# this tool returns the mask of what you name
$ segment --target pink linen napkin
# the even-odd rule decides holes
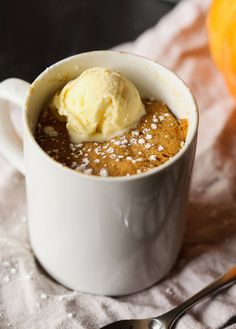
[[[70,291],[52,280],[37,264],[30,248],[27,232],[25,189],[24,177],[18,173],[4,158],[0,156],[0,322],[0,328],[29,329],[93,329],[119,319],[154,316],[167,311],[195,293],[236,263],[236,118],[235,103],[228,93],[222,78],[213,65],[208,50],[205,22],[209,2],[201,0],[184,0],[153,28],[144,33],[136,41],[115,48],[149,57],[169,67],[179,74],[191,88],[196,98],[201,112],[198,147],[190,199],[187,230],[181,255],[176,266],[166,278],[152,287],[140,293],[119,298],[96,296]],[[188,312],[177,324],[176,329],[211,329],[236,328],[236,285],[221,294],[213,297]]]

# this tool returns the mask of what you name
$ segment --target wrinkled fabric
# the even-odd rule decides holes
[[[228,93],[222,77],[213,64],[209,54],[205,21],[209,2],[200,0],[184,0],[153,28],[145,32],[135,41],[115,48],[148,57],[165,65],[179,74],[192,89],[200,109],[200,122],[198,144],[190,197],[187,226],[182,252],[176,265],[165,279],[145,291],[125,297],[115,298],[85,294],[69,290],[52,280],[43,270],[34,258],[29,242],[27,230],[25,183],[24,177],[15,170],[1,155],[0,158],[0,328],[29,329],[79,329],[94,329],[113,321],[124,318],[136,318],[154,316],[167,311],[201,289],[236,263],[236,119],[235,102]],[[197,306],[180,319],[176,327],[178,329],[213,329],[236,328],[236,285],[223,292],[206,300]]]

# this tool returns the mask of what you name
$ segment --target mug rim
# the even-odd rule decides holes
[[[37,149],[44,158],[49,161],[59,169],[61,169],[66,172],[77,176],[78,177],[86,179],[102,181],[107,182],[125,182],[145,178],[165,171],[181,158],[188,150],[192,144],[197,134],[199,123],[199,111],[197,103],[195,98],[193,95],[191,90],[180,76],[168,68],[164,65],[159,63],[144,56],[134,54],[122,51],[110,50],[97,50],[95,51],[90,51],[77,54],[63,59],[55,63],[48,67],[37,76],[30,86],[26,99],[25,104],[23,115],[24,126],[24,130],[29,138],[31,142]],[[151,65],[156,65],[164,69],[169,73],[173,75],[182,83],[183,87],[187,89],[193,103],[195,114],[196,120],[192,135],[189,143],[184,145],[172,158],[168,160],[164,163],[158,166],[140,174],[135,174],[128,176],[111,176],[105,177],[94,175],[87,175],[66,166],[55,160],[46,153],[40,146],[35,139],[35,138],[29,127],[27,118],[28,110],[28,104],[35,86],[41,79],[45,77],[50,70],[77,57],[81,57],[90,54],[98,54],[104,53],[113,54],[119,54],[132,57],[140,58],[148,63],[151,63]]]

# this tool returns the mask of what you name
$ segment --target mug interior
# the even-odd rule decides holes
[[[114,51],[94,51],[73,56],[63,60],[53,65],[40,74],[31,86],[26,103],[25,116],[25,127],[29,134],[33,137],[39,114],[45,104],[53,95],[57,90],[62,88],[67,82],[75,78],[85,70],[92,67],[100,66],[119,71],[135,84],[142,97],[153,98],[160,100],[167,104],[170,109],[178,119],[184,118],[188,119],[189,124],[187,133],[186,144],[173,158],[174,159],[187,149],[196,134],[198,123],[198,112],[196,102],[189,89],[180,78],[166,68],[159,64],[140,56]]]

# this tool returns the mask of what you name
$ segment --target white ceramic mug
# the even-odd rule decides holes
[[[69,288],[90,293],[110,295],[119,295],[131,293],[144,289],[161,279],[171,268],[175,262],[181,247],[184,232],[186,206],[195,151],[198,121],[198,112],[195,100],[186,85],[173,73],[161,65],[144,58],[129,54],[110,51],[97,51],[80,54],[63,60],[46,69],[31,85],[18,79],[7,79],[0,84],[0,97],[4,102],[0,109],[0,151],[26,176],[29,232],[32,248],[38,260],[52,277]],[[106,177],[88,176],[66,167],[55,161],[44,152],[34,139],[34,132],[40,110],[51,96],[68,81],[76,77],[84,70],[94,66],[104,66],[121,72],[136,85],[142,96],[153,97],[164,101],[178,118],[187,118],[189,123],[186,144],[173,158],[161,166],[143,174],[126,177]],[[23,111],[24,145],[24,156],[21,142],[15,133],[5,100],[21,105]]]

